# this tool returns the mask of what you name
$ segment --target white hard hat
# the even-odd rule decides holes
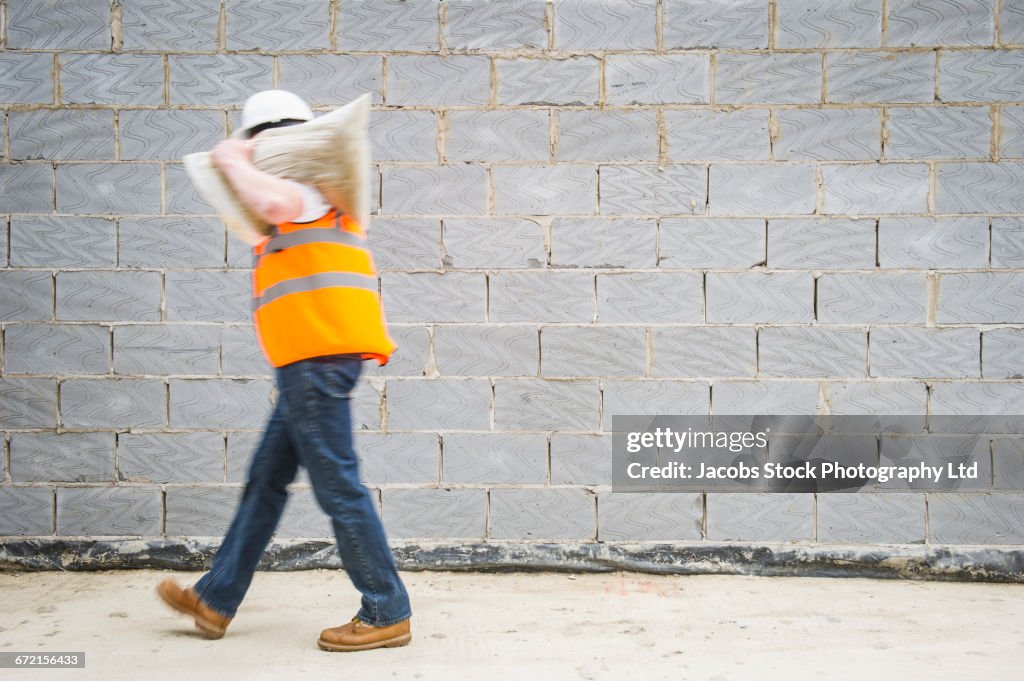
[[[241,124],[240,128],[233,133],[233,137],[243,138],[247,136],[248,131],[262,124],[290,119],[306,121],[314,119],[314,114],[306,102],[297,95],[289,91],[281,90],[266,90],[254,94],[247,99],[243,107]]]

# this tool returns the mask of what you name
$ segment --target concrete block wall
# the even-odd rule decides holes
[[[1024,469],[1024,438],[992,440],[994,491],[974,494],[612,494],[610,488],[610,417],[616,413],[1024,413],[1024,0],[809,0],[2,0],[0,39],[0,429],[0,534],[6,537],[182,539],[223,532],[273,397],[272,382],[249,325],[249,257],[198,197],[179,163],[183,153],[207,149],[232,130],[248,93],[273,86],[295,90],[324,112],[365,92],[373,93],[373,242],[388,319],[400,349],[385,369],[370,364],[353,399],[364,478],[378,494],[388,533],[398,542],[596,542],[642,541],[1012,545],[1024,543],[1024,496],[1009,491]],[[300,480],[278,537],[327,537],[327,522]]]

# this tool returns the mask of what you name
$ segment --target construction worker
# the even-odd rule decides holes
[[[322,630],[317,645],[328,651],[348,651],[401,646],[410,642],[410,604],[371,494],[361,482],[351,431],[350,396],[367,358],[384,365],[396,347],[389,335],[377,288],[376,272],[363,225],[331,206],[315,188],[260,171],[252,164],[252,138],[265,130],[312,120],[313,112],[299,96],[279,89],[253,94],[244,104],[240,131],[212,149],[211,158],[252,213],[274,228],[254,248],[254,318],[261,347],[274,369],[279,398],[251,464],[242,499],[210,569],[193,587],[184,589],[167,579],[158,586],[158,594],[171,607],[194,618],[197,628],[210,638],[222,637],[250,585],[256,566],[280,519],[288,496],[286,486],[294,479],[299,465],[306,467],[317,501],[331,520],[344,570],[362,595],[360,611],[346,625]]]

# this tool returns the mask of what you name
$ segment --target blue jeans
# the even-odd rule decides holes
[[[353,445],[349,394],[362,372],[362,360],[352,355],[334,355],[295,362],[277,369],[278,401],[251,464],[244,492],[228,531],[215,556],[210,570],[196,582],[195,591],[209,606],[232,618],[250,586],[256,566],[280,519],[288,496],[287,486],[295,478],[299,464],[307,469],[316,499],[331,520],[343,567],[362,596],[358,618],[371,626],[386,626],[411,617],[409,600],[376,509],[375,499],[360,480],[358,460]]]

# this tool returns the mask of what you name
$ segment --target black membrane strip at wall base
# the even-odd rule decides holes
[[[400,569],[412,571],[432,570],[605,572],[622,570],[658,574],[717,574],[778,576],[849,577],[1024,583],[1024,547],[891,545],[878,546],[711,544],[494,543],[428,544],[398,543],[393,547]],[[207,568],[218,543],[212,540],[137,540],[12,539],[0,542],[0,570],[19,571],[146,569],[200,570]],[[261,561],[260,570],[283,571],[341,567],[333,542],[295,540],[271,544]]]

